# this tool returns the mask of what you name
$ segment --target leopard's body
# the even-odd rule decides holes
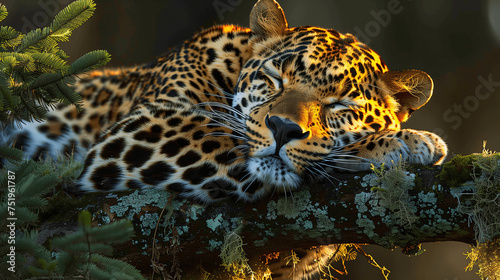
[[[12,127],[4,134],[3,145],[14,143],[34,159],[47,153],[54,158],[61,153],[74,153],[75,157],[86,160],[84,170],[77,183],[78,188],[85,191],[114,191],[131,189],[154,188],[177,192],[179,196],[206,203],[231,196],[244,200],[254,200],[271,191],[289,191],[297,188],[304,178],[327,177],[332,169],[357,171],[369,169],[371,164],[407,162],[422,164],[441,164],[447,153],[446,144],[437,136],[429,132],[400,128],[413,111],[425,104],[432,94],[432,79],[422,71],[389,71],[379,55],[351,35],[316,27],[288,28],[283,12],[277,3],[271,0],[260,0],[250,14],[250,29],[227,25],[214,27],[198,33],[191,39],[150,64],[119,70],[96,71],[78,81],[75,88],[84,98],[83,111],[79,112],[72,106],[61,107],[50,113],[46,123],[29,123],[20,130]]]

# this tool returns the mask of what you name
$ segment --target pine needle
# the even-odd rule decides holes
[[[66,41],[71,34],[71,32],[80,26],[92,16],[95,10],[96,4],[91,0],[82,0],[80,1],[76,1],[67,6],[56,15],[54,20],[50,27],[53,33],[52,36],[57,41]]]
[[[1,4],[0,5],[0,21],[3,21],[8,15],[8,13],[5,5]]]

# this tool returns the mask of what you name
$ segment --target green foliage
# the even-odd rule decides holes
[[[54,238],[51,243],[53,247],[59,249],[55,259],[43,259],[34,270],[38,273],[34,275],[46,275],[52,272],[45,266],[39,264],[56,262],[55,272],[62,276],[82,275],[87,279],[143,279],[139,271],[130,265],[118,260],[106,257],[103,255],[111,255],[113,251],[111,245],[125,242],[131,239],[134,234],[133,227],[130,221],[123,220],[98,227],[91,227],[91,214],[87,211],[83,211],[78,218],[80,230],[72,234],[62,237]]]
[[[16,226],[19,228],[26,228],[30,225],[34,225],[38,220],[38,212],[44,209],[49,203],[43,196],[52,190],[60,179],[54,174],[55,168],[51,164],[41,163],[30,161],[20,161],[9,164],[8,170],[3,170],[0,179],[0,185],[11,187],[3,189],[1,194],[0,215],[0,225],[3,229],[9,215],[17,217]],[[14,153],[14,149],[1,147],[0,154],[5,154],[5,151]],[[8,208],[8,202],[15,203],[12,208]],[[10,215],[12,209],[16,210]],[[12,199],[9,201],[9,193]]]
[[[6,7],[4,5],[0,5],[0,21],[4,20],[7,17],[8,13]]]
[[[90,18],[93,14],[95,10],[95,3],[91,0],[87,0],[83,1],[76,1],[72,4],[66,7],[56,15],[54,21],[50,27],[53,32],[53,39],[58,40],[67,41],[73,30],[77,28]]]
[[[33,233],[34,238],[29,239],[31,242],[27,248],[35,248],[39,247],[39,251],[25,251],[36,258],[37,262],[29,267],[29,273],[36,277],[42,277],[47,276],[56,277],[76,277],[86,279],[144,279],[138,270],[124,262],[104,256],[109,255],[113,252],[111,245],[125,242],[134,236],[132,222],[123,220],[110,224],[98,227],[90,227],[91,217],[90,212],[84,211],[78,216],[80,230],[72,234],[52,239],[51,244],[54,250],[50,252],[36,242],[37,238],[37,234]]]
[[[57,196],[57,186],[73,182],[82,171],[82,163],[69,158],[47,159],[41,162],[25,161],[23,152],[14,148],[0,147],[0,158],[5,159],[0,179],[0,184],[7,187],[0,191],[0,250],[2,254],[0,268],[7,274],[10,266],[7,262],[9,251],[14,244],[16,261],[15,272],[11,276],[21,279],[33,278],[42,279],[144,279],[139,271],[127,263],[109,257],[113,251],[112,245],[130,240],[134,233],[131,221],[121,221],[99,227],[91,227],[91,214],[85,211],[79,215],[80,228],[77,232],[53,239],[40,245],[40,237],[37,229],[39,225],[39,214],[49,207],[48,195],[52,193]],[[59,102],[79,106],[82,99],[68,84],[74,83],[77,75],[104,65],[109,61],[110,57],[106,51],[93,51],[83,55],[71,64],[67,62],[68,56],[59,47],[59,42],[67,41],[73,31],[91,17],[95,9],[94,0],[77,0],[57,14],[53,22],[48,27],[36,29],[26,34],[22,34],[11,27],[0,26],[0,122],[10,122],[17,120],[42,120],[49,109]],[[7,17],[7,8],[0,4],[0,21]],[[6,223],[13,223],[7,218],[15,218],[15,226],[9,228]]]
[[[92,16],[96,6],[93,0],[77,0],[70,4],[56,15],[53,22],[47,27],[35,29],[24,35],[11,27],[5,26],[0,27],[0,122],[11,122],[15,120],[42,120],[48,111],[55,103],[62,102],[66,104],[73,104],[79,107],[83,98],[67,85],[75,82],[75,75],[80,74],[104,65],[110,60],[110,56],[106,51],[100,50],[87,53],[71,64],[67,62],[68,57],[64,51],[59,48],[58,43],[68,40],[73,31]],[[0,5],[0,21],[7,16],[7,10],[4,5]]]
[[[0,174],[0,185],[9,187],[2,189],[0,196],[0,250],[3,256],[0,269],[6,272],[8,266],[5,257],[11,245],[15,245],[16,251],[16,262],[18,266],[25,263],[29,260],[28,256],[46,261],[38,264],[48,270],[55,268],[50,259],[51,253],[38,243],[38,233],[35,229],[38,223],[38,214],[48,207],[49,201],[46,197],[59,184],[74,180],[81,169],[83,164],[67,159],[62,159],[58,161],[48,160],[43,162],[23,161],[24,155],[22,151],[12,148],[0,147],[0,156],[8,160]],[[8,244],[10,232],[7,227],[11,217],[15,217],[15,244]],[[23,280],[32,274],[33,268],[23,269],[17,267],[16,276]]]
[[[104,280],[113,279],[120,279],[129,280],[144,279],[138,270],[132,266],[122,261],[106,257],[101,255],[93,254],[91,258],[92,263],[89,270],[90,275],[92,275],[92,279],[100,279]],[[131,224],[129,228],[132,228]]]
[[[127,263],[106,257],[112,254],[113,250],[112,245],[128,241],[133,235],[133,227],[130,221],[121,221],[99,227],[91,227],[91,214],[85,211],[79,215],[80,230],[74,233],[52,239],[51,244],[53,249],[49,250],[39,243],[39,235],[36,229],[38,225],[38,214],[49,206],[49,201],[46,197],[50,192],[54,192],[56,186],[74,181],[82,169],[82,163],[74,161],[70,158],[48,159],[41,162],[20,160],[25,157],[21,151],[11,148],[0,147],[0,155],[9,155],[9,159],[1,173],[0,184],[9,187],[2,190],[0,198],[0,251],[3,257],[0,269],[6,272],[9,266],[6,255],[14,244],[16,252],[16,269],[15,276],[19,279],[26,279],[32,277],[66,278],[79,277],[85,279],[143,279],[139,271]],[[9,217],[15,217],[15,243],[8,244],[10,230],[6,224]]]
[[[20,161],[23,159],[24,155],[24,154],[21,150],[13,148],[1,147],[0,148],[0,158],[13,161]]]

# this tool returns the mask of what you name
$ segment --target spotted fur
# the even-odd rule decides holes
[[[447,145],[437,136],[429,132],[401,128],[401,124],[416,110],[425,104],[432,95],[433,83],[427,74],[418,70],[390,71],[377,53],[351,35],[317,27],[303,27],[289,28],[281,7],[272,0],[259,0],[250,14],[250,28],[227,25],[213,27],[203,31],[149,64],[125,69],[96,71],[78,81],[75,88],[84,98],[83,110],[79,112],[72,106],[61,107],[50,113],[46,123],[29,123],[21,130],[11,127],[4,132],[3,145],[13,143],[33,158],[73,153],[76,158],[85,161],[85,167],[77,183],[78,189],[85,191],[116,191],[133,189],[154,188],[176,192],[182,197],[205,203],[229,197],[249,201],[257,199],[272,191],[290,191],[299,187],[304,178],[331,178],[331,170],[359,171],[369,169],[372,164],[397,164],[400,160],[420,164],[440,164],[447,155]],[[305,265],[301,271],[309,271]]]

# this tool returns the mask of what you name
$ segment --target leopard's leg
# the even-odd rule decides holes
[[[296,279],[298,280],[317,279],[313,277],[321,274],[323,276],[328,275],[329,267],[331,260],[337,252],[338,247],[339,245],[332,244],[332,245],[323,246],[307,249],[296,249],[284,252],[280,252],[278,258],[267,261],[272,274],[272,279],[275,280]]]
[[[345,154],[350,154],[343,157],[336,165],[341,169],[356,171],[369,170],[372,164],[377,165],[384,163],[389,167],[400,162],[402,160],[410,164],[437,165],[441,164],[447,156],[447,145],[440,137],[430,132],[408,129],[397,131],[382,131],[378,133],[369,135],[360,141],[347,146],[341,151]]]

